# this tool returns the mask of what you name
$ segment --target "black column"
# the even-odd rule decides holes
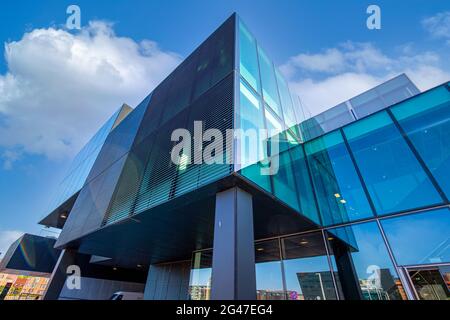
[[[253,218],[252,195],[236,187],[216,194],[215,218],[212,272],[211,295],[211,300],[241,300],[245,299],[252,300],[256,300],[256,285],[255,266],[254,245]]]
[[[76,251],[65,249],[61,253],[52,273],[51,277],[44,296],[44,300],[57,300],[65,284],[67,277],[67,270],[68,266],[76,264]]]

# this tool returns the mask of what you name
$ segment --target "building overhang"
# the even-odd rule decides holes
[[[219,192],[237,186],[253,195],[254,219],[254,231],[255,239],[259,239],[297,232],[317,229],[319,226],[246,180],[235,173],[221,180],[174,199],[166,203],[103,227],[83,237],[68,243],[65,247],[76,249],[79,253],[94,255],[103,257],[106,264],[126,268],[133,268],[138,269],[151,264],[172,261],[190,260],[193,251],[213,247],[213,242],[215,207],[215,195]]]
[[[59,206],[37,223],[47,227],[51,227],[59,229],[63,228],[72,209],[80,191],[78,191],[70,197]]]

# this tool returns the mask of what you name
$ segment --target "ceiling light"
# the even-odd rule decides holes
[[[264,248],[257,248],[257,251],[264,251]]]
[[[340,198],[342,196],[338,193],[336,193],[333,195],[337,198]]]
[[[346,200],[342,199],[339,201],[343,204],[347,203],[346,202]]]
[[[308,241],[301,241],[300,243],[301,245],[305,245],[309,243]]]
[[[62,214],[61,213],[60,218],[65,219],[68,217],[64,214]]]

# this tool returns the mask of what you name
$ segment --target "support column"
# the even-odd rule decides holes
[[[236,187],[216,194],[215,218],[212,272],[211,295],[211,300],[256,300],[256,284],[254,243],[253,218],[252,195]]]
[[[44,300],[57,300],[62,290],[67,278],[67,270],[68,266],[76,264],[76,251],[67,249],[64,249],[61,253],[52,273],[50,280],[44,295]]]

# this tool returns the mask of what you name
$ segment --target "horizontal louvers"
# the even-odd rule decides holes
[[[203,131],[212,128],[219,129],[226,138],[226,130],[233,128],[233,78],[231,74],[229,76],[201,96],[183,111],[177,114],[174,118],[167,122],[155,132],[134,148],[142,148],[141,152],[130,152],[126,167],[122,175],[113,200],[104,219],[104,224],[109,224],[135,214],[146,210],[228,175],[232,172],[232,165],[224,161],[232,158],[232,154],[226,154],[227,150],[231,153],[232,147],[232,140],[228,144],[223,140],[223,149],[215,156],[224,158],[223,164],[189,164],[183,169],[178,168],[171,160],[170,153],[175,143],[171,141],[171,133],[178,128],[187,128],[193,134],[194,121],[203,121]],[[147,125],[144,120],[142,126]],[[210,143],[203,143],[203,147]]]

